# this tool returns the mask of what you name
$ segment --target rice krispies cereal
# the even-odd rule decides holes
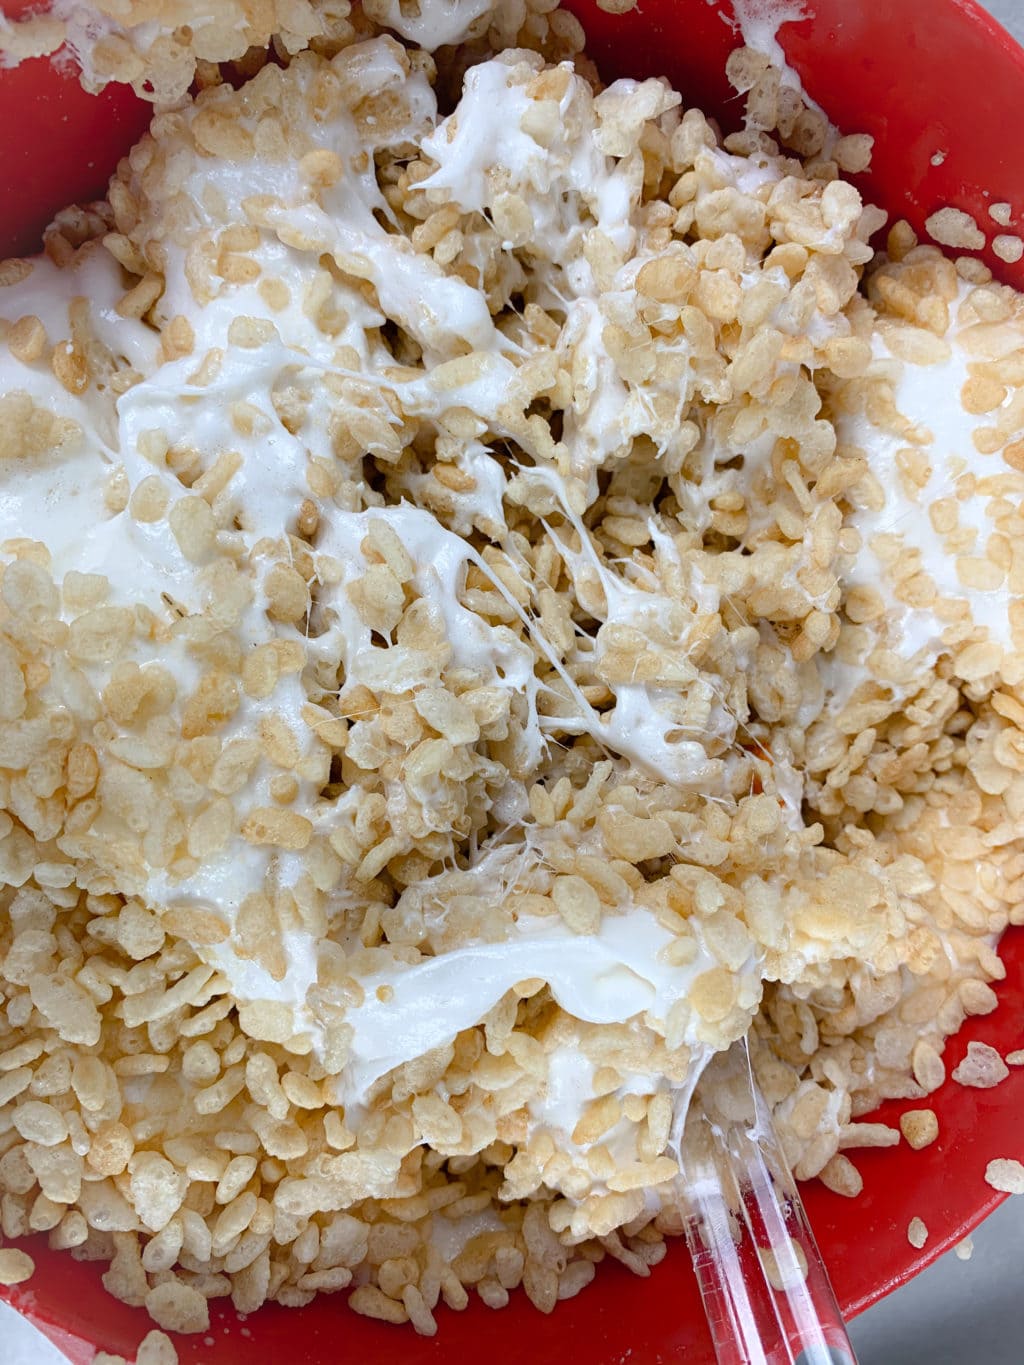
[[[727,138],[660,81],[596,85],[576,20],[547,4],[459,7],[461,50],[424,51],[413,12],[370,3],[253,11],[143,49],[131,23],[91,53],[166,106],[98,203],[57,216],[42,260],[0,266],[1,456],[27,513],[4,547],[0,664],[4,1009],[0,1077],[0,1227],[109,1264],[104,1284],[168,1331],[206,1331],[209,1300],[229,1295],[239,1312],[349,1288],[356,1311],[432,1333],[438,1304],[502,1306],[520,1285],[543,1311],[584,1288],[607,1255],[646,1275],[679,1225],[671,1135],[675,1098],[707,1052],[751,1031],[754,1063],[794,1170],[852,1196],[863,1184],[847,1150],[899,1141],[896,1129],[855,1121],[886,1095],[920,1100],[944,1081],[943,1038],[994,1004],[995,934],[1019,915],[1020,621],[981,621],[975,593],[1017,593],[1020,299],[894,227],[881,257],[867,243],[884,219],[839,177],[870,153],[793,98],[760,53],[733,54],[729,75],[748,96],[748,129]],[[959,488],[985,502],[987,546],[931,492],[903,378],[964,353],[962,398],[986,477]],[[948,584],[882,523],[898,487],[882,487],[871,462],[884,435],[903,497],[920,501],[958,576]],[[604,1015],[584,988],[591,959],[647,984]],[[424,1006],[416,991],[449,963],[468,1017]],[[417,1028],[440,1020],[430,1047],[396,1044],[410,991]],[[76,525],[39,517],[56,490]],[[180,25],[193,11],[179,4],[144,17]],[[75,536],[83,516],[97,526],[88,554]],[[644,963],[629,957],[623,933],[650,947]]]

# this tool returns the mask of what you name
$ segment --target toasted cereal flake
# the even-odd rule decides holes
[[[355,1311],[365,1316],[396,1324],[408,1322],[408,1313],[404,1304],[388,1297],[376,1286],[368,1284],[358,1287],[349,1297],[349,1306]]]
[[[165,1333],[155,1329],[145,1335],[139,1346],[136,1356],[136,1365],[178,1365],[178,1355],[173,1343]]]
[[[839,1141],[840,1149],[882,1147],[896,1146],[899,1141],[899,1134],[897,1130],[888,1125],[873,1123],[853,1123],[840,1128]]]
[[[187,1187],[186,1179],[162,1154],[145,1151],[132,1156],[128,1163],[132,1200],[142,1222],[154,1233],[164,1228],[180,1207]]]
[[[930,1109],[907,1110],[900,1116],[900,1128],[908,1144],[916,1150],[920,1150],[937,1139],[939,1129],[938,1120],[934,1111]]]
[[[46,350],[47,338],[45,329],[40,319],[34,313],[18,319],[7,332],[6,340],[12,355],[25,364],[30,364],[40,359]]]
[[[27,1101],[16,1106],[12,1116],[13,1125],[21,1136],[27,1140],[47,1147],[56,1146],[66,1139],[68,1132],[67,1123],[61,1111],[52,1105],[41,1101]]]
[[[1024,1193],[1024,1165],[1016,1159],[1001,1158],[990,1161],[986,1166],[985,1179],[991,1187],[999,1191],[1014,1194]]]
[[[865,171],[870,167],[874,139],[867,134],[855,134],[842,137],[837,140],[832,151],[833,158],[842,171],[852,174],[857,174]]]
[[[950,247],[972,250],[982,249],[986,243],[985,236],[978,227],[974,217],[962,210],[950,207],[945,207],[928,216],[925,225],[927,232],[933,240]]]
[[[431,1336],[435,1335],[437,1331],[437,1323],[420,1290],[416,1285],[407,1284],[402,1291],[401,1296],[403,1305],[414,1328],[420,1335]]]
[[[952,1072],[952,1078],[961,1085],[977,1088],[990,1088],[996,1086],[1009,1075],[1009,1070],[999,1053],[988,1044],[973,1041],[968,1044],[967,1055]]]
[[[846,1197],[855,1197],[860,1194],[863,1188],[863,1178],[850,1159],[841,1153],[836,1153],[818,1173],[818,1178],[831,1190]]]
[[[145,1306],[149,1314],[160,1327],[170,1332],[193,1333],[207,1331],[209,1327],[209,1308],[206,1298],[196,1289],[177,1280],[170,1279],[150,1289],[145,1297]]]
[[[808,1268],[807,1256],[802,1245],[794,1239],[790,1237],[788,1250],[778,1253],[772,1249],[758,1249],[758,1255],[769,1283],[779,1292],[794,1288],[806,1280]]]
[[[925,1040],[920,1040],[914,1047],[912,1057],[913,1075],[918,1084],[929,1094],[939,1089],[946,1079],[946,1068],[941,1056],[934,1046]]]
[[[577,875],[556,877],[552,890],[552,898],[566,924],[576,933],[592,934],[598,931],[601,918],[601,907],[598,895],[590,884]]]
[[[915,1249],[922,1249],[928,1239],[929,1233],[923,1221],[918,1217],[913,1217],[910,1222],[907,1231],[907,1239]]]
[[[975,285],[986,285],[992,278],[992,272],[984,262],[975,257],[965,256],[957,256],[956,261],[957,274],[963,279]]]
[[[1024,240],[1019,236],[1012,234],[998,234],[993,238],[992,245],[993,253],[1003,261],[1009,263],[1016,263],[1024,254]]]
[[[35,1263],[27,1253],[15,1248],[6,1248],[0,1251],[0,1284],[7,1285],[13,1285],[21,1283],[29,1279],[35,1271]]]
[[[262,807],[254,810],[247,816],[241,827],[242,837],[252,844],[277,846],[285,849],[300,850],[307,846],[312,835],[312,824],[307,818],[295,812],[268,807]]]

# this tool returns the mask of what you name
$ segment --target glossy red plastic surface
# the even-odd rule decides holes
[[[808,89],[844,130],[875,134],[874,167],[861,184],[883,207],[920,225],[943,202],[969,209],[991,234],[985,206],[1001,199],[1014,205],[1013,230],[1024,228],[1024,52],[969,0],[896,0],[885,8],[869,0],[810,0],[816,18],[782,26],[780,39]],[[439,1336],[429,1340],[346,1313],[340,1296],[323,1297],[304,1310],[263,1309],[245,1322],[215,1303],[209,1336],[177,1339],[182,1362],[215,1365],[282,1360],[297,1365],[433,1365],[461,1358],[490,1360],[497,1365],[561,1365],[568,1357],[596,1365],[707,1364],[711,1353],[686,1250],[680,1242],[646,1281],[606,1263],[589,1289],[545,1319],[518,1294],[501,1314],[474,1303],[463,1315],[441,1310]],[[966,1090],[950,1082],[928,1101],[940,1117],[941,1138],[920,1154],[905,1147],[853,1154],[866,1183],[858,1200],[843,1200],[812,1181],[803,1192],[843,1310],[853,1315],[903,1282],[968,1232],[1001,1198],[984,1183],[985,1165],[995,1157],[1024,1158],[1024,1067],[993,1091]],[[105,177],[146,123],[146,109],[121,92],[93,101],[41,60],[0,75],[0,252],[33,250],[48,216],[68,201],[101,193]],[[642,0],[641,12],[619,17],[598,12],[591,0],[568,0],[587,24],[591,51],[606,76],[667,74],[690,102],[716,112],[727,126],[740,118],[721,71],[736,36],[721,10],[703,0]],[[97,1345],[129,1355],[150,1325],[144,1313],[112,1301],[100,1287],[100,1269],[28,1243],[38,1261],[33,1279],[2,1294],[43,1328],[77,1365],[90,1361]],[[1020,1047],[1024,1008],[1024,931],[1014,929],[1003,942],[1007,974],[995,1014],[969,1023],[946,1049],[950,1071],[975,1038],[1005,1051]],[[910,1247],[905,1230],[914,1215],[923,1218],[931,1235],[922,1252]],[[987,257],[1002,279],[1024,286],[1024,272]],[[891,1103],[878,1116],[891,1122],[909,1105]],[[8,14],[24,7],[23,0],[0,0]]]
[[[805,88],[843,132],[871,133],[875,140],[871,172],[854,179],[864,193],[896,217],[907,217],[922,235],[925,219],[937,209],[950,204],[973,214],[990,244],[996,233],[1024,233],[1024,123],[1019,116],[1024,86],[1024,51],[991,16],[972,0],[803,0],[804,20],[782,23],[777,36]],[[639,11],[616,16],[597,10],[593,0],[563,0],[586,22],[588,49],[604,75],[669,75],[688,103],[716,112],[726,129],[738,126],[743,108],[723,75],[726,56],[737,43],[731,0],[640,0]],[[1008,266],[988,250],[980,253],[1000,279],[1024,289],[1024,261]],[[793,0],[744,0],[745,8],[793,12],[802,7]],[[1012,205],[1011,227],[998,227],[987,214],[989,204],[1003,201]]]
[[[42,232],[56,211],[69,204],[102,197],[111,172],[148,125],[152,110],[124,86],[110,86],[97,97],[83,91],[69,63],[55,67],[50,59],[32,59],[11,70],[0,70],[0,259],[13,254],[28,254],[39,249]],[[0,0],[0,12],[13,16],[38,5],[32,0]]]

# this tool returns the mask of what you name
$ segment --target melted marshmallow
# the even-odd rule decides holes
[[[967,411],[961,398],[973,356],[960,340],[956,312],[970,291],[962,284],[958,303],[950,307],[954,318],[948,336],[950,358],[928,365],[897,358],[887,343],[885,330],[874,334],[875,371],[892,377],[895,409],[913,427],[910,434],[899,435],[873,421],[867,413],[839,413],[836,424],[840,442],[866,451],[872,474],[885,492],[884,507],[857,506],[849,521],[860,533],[864,544],[846,578],[847,587],[863,585],[881,592],[886,600],[891,645],[904,657],[929,667],[943,650],[948,623],[933,608],[911,605],[894,597],[891,561],[879,553],[887,540],[899,545],[898,562],[913,554],[941,600],[965,602],[970,620],[1006,651],[1014,648],[1009,611],[1014,597],[1005,581],[999,588],[977,588],[961,580],[957,561],[960,556],[984,556],[989,537],[996,531],[995,515],[1005,510],[998,490],[985,491],[976,486],[988,471],[979,469],[974,435],[997,420],[997,411],[978,415]],[[923,453],[927,469],[923,483],[912,483],[901,467],[900,451]],[[931,510],[940,499],[956,511],[956,529],[946,535],[935,528]],[[1009,393],[1002,406],[1013,401]]]
[[[90,297],[93,331],[143,378],[119,396],[94,385],[81,400],[66,393],[47,368],[0,359],[0,389],[23,388],[39,403],[79,424],[81,435],[67,453],[7,482],[0,504],[0,536],[30,533],[47,541],[57,578],[72,569],[106,574],[113,604],[145,603],[162,622],[159,641],[132,641],[131,658],[170,670],[182,700],[198,685],[198,666],[177,639],[175,619],[211,608],[202,570],[185,558],[166,520],[145,524],[105,506],[109,476],[122,470],[130,488],[155,476],[175,502],[184,491],[159,456],[160,449],[193,449],[208,470],[217,452],[238,451],[241,463],[216,502],[235,529],[219,533],[249,576],[249,597],[235,610],[235,626],[248,648],[297,633],[266,619],[259,545],[284,543],[303,500],[308,457],[333,458],[323,375],[341,376],[376,402],[390,390],[409,414],[433,419],[452,406],[467,406],[497,431],[515,374],[512,343],[496,328],[483,296],[381,225],[389,212],[365,153],[390,142],[421,141],[439,164],[428,186],[479,212],[493,209],[491,133],[526,197],[554,296],[568,300],[567,346],[583,338],[593,359],[580,378],[566,440],[591,468],[640,429],[640,416],[622,415],[624,391],[603,349],[600,293],[584,254],[587,233],[598,230],[621,251],[633,247],[630,216],[643,180],[639,158],[614,159],[588,138],[568,135],[546,149],[520,126],[529,106],[512,64],[500,58],[471,69],[464,98],[453,118],[437,124],[433,92],[420,72],[406,70],[395,44],[377,39],[345,54],[350,78],[367,90],[400,92],[408,122],[377,138],[342,106],[310,132],[343,161],[342,181],[313,203],[297,166],[254,159],[242,166],[182,150],[176,169],[202,230],[246,219],[246,204],[268,196],[262,241],[254,254],[264,272],[287,286],[288,303],[270,311],[255,284],[216,286],[197,303],[184,250],[169,238],[159,319],[187,318],[196,339],[190,356],[165,361],[149,328],[116,315],[120,270],[98,247],[86,250],[71,272],[37,264],[28,280],[4,292],[5,315],[38,314],[52,338],[67,334],[67,301],[74,292]],[[697,746],[668,743],[668,700],[644,687],[622,687],[610,720],[593,713],[534,620],[493,580],[568,690],[578,721],[561,721],[539,714],[533,652],[508,627],[489,624],[459,602],[468,564],[487,574],[483,558],[428,511],[408,505],[347,509],[324,505],[316,546],[318,635],[303,643],[311,664],[340,665],[347,683],[407,689],[418,682],[415,652],[374,644],[347,591],[366,566],[362,544],[375,518],[394,530],[417,565],[412,587],[440,627],[454,665],[527,702],[526,758],[534,764],[544,751],[548,728],[584,731],[653,772],[685,780]],[[396,959],[366,981],[367,1003],[349,1012],[354,1060],[342,1088],[354,1100],[389,1069],[476,1023],[517,980],[540,975],[566,1010],[594,1023],[665,1014],[710,956],[685,969],[662,967],[657,955],[671,938],[645,910],[607,919],[596,938],[576,938],[558,922],[521,923],[502,945],[480,943],[413,964]],[[269,888],[296,888],[303,874],[301,859],[232,837],[221,851],[187,867],[154,865],[123,887],[157,906],[215,907],[232,923],[246,897]],[[252,736],[265,718],[283,719],[300,743],[297,796],[290,806],[324,833],[354,817],[351,799],[323,802],[324,759],[301,714],[308,697],[301,676],[289,675],[263,701],[243,696],[222,740]],[[232,941],[200,950],[227,977],[237,1000],[279,1000],[294,1007],[297,1030],[319,1036],[310,994],[317,980],[317,936],[294,925],[284,932],[285,975],[275,980],[262,964],[238,956]],[[479,495],[460,512],[466,532],[478,518],[503,531],[505,475],[485,447],[470,442],[460,459],[478,481]],[[664,631],[667,597],[603,575],[608,621],[648,620]],[[423,351],[424,370],[399,372],[377,332],[387,317],[398,318]],[[238,820],[272,803],[270,765],[261,760],[233,799]],[[237,318],[270,322],[272,331],[257,348],[240,347],[228,336]],[[559,119],[580,120],[592,95],[569,71]],[[325,335],[306,302],[314,288],[335,303],[341,330]],[[291,387],[308,399],[300,425],[285,426],[273,399]],[[323,253],[373,284],[374,297],[321,271]],[[678,99],[650,82],[646,97],[669,107]],[[456,363],[468,348],[477,362],[469,376]],[[100,815],[96,833],[116,835]]]
[[[376,21],[398,33],[416,46],[432,52],[443,46],[460,44],[466,41],[476,21],[493,9],[493,0],[418,0],[414,5],[404,4],[399,0],[377,0],[376,4],[366,7]]]
[[[518,981],[539,977],[547,982],[556,1001],[572,1016],[589,1023],[606,1024],[643,1016],[662,1024],[675,1001],[685,998],[691,981],[716,964],[710,954],[699,949],[691,963],[679,967],[662,961],[663,950],[675,939],[649,912],[636,908],[625,915],[606,915],[596,935],[575,935],[558,919],[519,919],[510,937],[497,943],[482,943],[451,951],[411,966],[399,963],[361,978],[366,1001],[347,1012],[346,1021],[353,1029],[353,1060],[341,1081],[341,1095],[357,1099],[386,1072],[452,1039],[459,1032],[477,1023]],[[688,1040],[699,1042],[696,1032]]]
[[[186,318],[196,339],[190,356],[165,361],[149,328],[116,316],[120,270],[94,247],[70,273],[43,266],[3,296],[5,315],[40,315],[51,338],[65,335],[69,296],[88,296],[98,337],[142,375],[124,394],[92,388],[82,400],[68,396],[45,366],[26,367],[0,356],[0,390],[19,387],[82,429],[64,460],[44,460],[0,501],[0,534],[43,537],[59,575],[72,569],[106,573],[118,604],[144,603],[160,618],[161,638],[131,641],[132,659],[168,668],[184,700],[199,680],[176,617],[227,609],[163,521],[145,524],[105,508],[109,475],[121,469],[131,488],[155,476],[175,501],[184,492],[160,450],[194,450],[205,473],[222,452],[238,452],[239,468],[217,497],[220,548],[232,554],[247,585],[230,623],[247,649],[275,640],[303,643],[308,672],[281,678],[269,699],[243,698],[222,739],[249,737],[270,715],[285,722],[300,742],[292,809],[321,837],[356,819],[357,790],[326,798],[327,757],[303,715],[318,669],[342,674],[344,685],[408,691],[429,676],[415,650],[373,639],[348,591],[368,567],[364,543],[377,519],[397,535],[416,565],[409,587],[430,612],[451,664],[526,706],[523,741],[527,766],[539,761],[552,734],[586,733],[648,774],[710,792],[716,781],[702,736],[688,733],[680,693],[709,690],[710,735],[726,749],[736,741],[737,721],[694,667],[677,689],[630,681],[612,686],[616,705],[603,717],[586,701],[570,667],[464,537],[483,523],[505,533],[506,472],[480,441],[468,440],[458,459],[479,485],[448,528],[425,508],[392,503],[355,480],[335,501],[323,498],[312,556],[315,598],[309,638],[266,617],[268,545],[284,553],[305,497],[309,458],[339,464],[333,422],[343,399],[373,414],[381,449],[404,416],[437,423],[453,408],[469,409],[495,435],[529,436],[505,426],[527,341],[512,341],[496,324],[485,296],[388,228],[391,210],[377,183],[373,153],[417,142],[436,165],[419,189],[463,210],[508,222],[508,296],[529,262],[539,298],[565,314],[557,360],[579,351],[563,433],[568,468],[555,467],[539,449],[520,477],[544,488],[580,541],[576,551],[553,529],[579,594],[588,581],[600,630],[636,629],[657,648],[682,654],[698,616],[717,611],[716,592],[697,577],[669,592],[662,580],[682,572],[673,541],[654,523],[655,568],[612,572],[596,558],[577,510],[596,489],[596,473],[651,425],[643,394],[624,385],[603,340],[619,304],[632,299],[644,252],[632,257],[644,167],[639,153],[616,154],[596,135],[590,88],[567,69],[552,123],[525,91],[541,60],[527,53],[471,67],[459,108],[441,121],[428,80],[390,40],[374,40],[340,54],[351,94],[307,130],[315,146],[340,158],[339,182],[313,196],[300,165],[255,157],[242,164],[199,155],[187,143],[175,148],[176,188],[189,197],[198,233],[255,220],[262,230],[252,257],[287,293],[272,309],[256,284],[207,281],[197,300],[188,250],[168,236],[160,321]],[[685,967],[661,960],[673,935],[642,907],[621,907],[592,937],[573,936],[559,919],[519,919],[499,942],[470,941],[430,958],[381,950],[360,979],[365,999],[345,1012],[353,1059],[338,1080],[338,1095],[356,1105],[383,1075],[475,1025],[519,980],[539,976],[566,1013],[595,1024],[664,1018],[715,959],[702,947]],[[247,896],[268,890],[300,893],[303,862],[233,835],[221,851],[182,867],[152,863],[126,889],[159,906],[214,906],[234,922]],[[228,942],[200,950],[226,976],[237,999],[290,1003],[298,1027],[317,1041],[318,932],[296,924],[284,933],[285,970],[279,980]],[[490,578],[527,637],[479,617],[461,601],[469,566]],[[618,82],[598,99],[669,116],[679,100],[659,82]],[[238,818],[273,804],[272,767],[261,759],[233,799]],[[368,93],[390,92],[405,113],[385,128],[357,122],[351,110]],[[537,654],[560,676],[571,715],[551,717],[540,704]],[[423,354],[419,370],[398,366],[379,329],[397,321]],[[240,317],[261,323],[261,344],[250,347],[231,339]],[[509,824],[523,817],[523,786],[498,797]],[[773,173],[731,157],[723,168],[734,180]],[[757,996],[757,962],[741,969],[745,1009]],[[551,1114],[537,1119],[564,1128],[556,1066]],[[300,59],[286,77],[301,85],[314,77]],[[331,910],[341,913],[358,891],[344,886]],[[525,212],[503,202],[511,180]],[[332,328],[317,325],[321,307],[332,309]],[[587,636],[573,650],[604,649]],[[154,234],[167,215],[152,205]],[[695,1020],[685,1040],[703,1043]]]

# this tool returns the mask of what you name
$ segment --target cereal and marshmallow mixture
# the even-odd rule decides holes
[[[864,166],[865,139],[842,138],[750,47],[733,54],[729,75],[749,100],[746,131],[724,138],[662,80],[597,82],[577,19],[542,0],[286,4],[222,3],[208,28],[179,3],[136,6],[148,46],[111,20],[93,34],[92,66],[158,95],[152,130],[120,165],[105,202],[59,215],[40,259],[0,264],[0,1224],[6,1237],[48,1230],[52,1245],[110,1263],[104,1283],[169,1331],[206,1331],[209,1300],[229,1295],[240,1312],[352,1286],[357,1311],[432,1333],[437,1303],[503,1305],[517,1285],[544,1311],[583,1288],[607,1255],[646,1275],[679,1225],[673,1130],[706,1057],[751,1030],[756,1068],[795,1171],[853,1195],[861,1183],[848,1149],[900,1141],[898,1129],[854,1122],[886,1095],[922,1099],[944,1081],[943,1038],[995,1004],[996,935],[1017,916],[1024,868],[1024,299],[895,225],[880,256],[866,242],[885,220],[838,173]],[[932,1142],[934,1114],[922,1107],[903,1130],[915,1147]]]

